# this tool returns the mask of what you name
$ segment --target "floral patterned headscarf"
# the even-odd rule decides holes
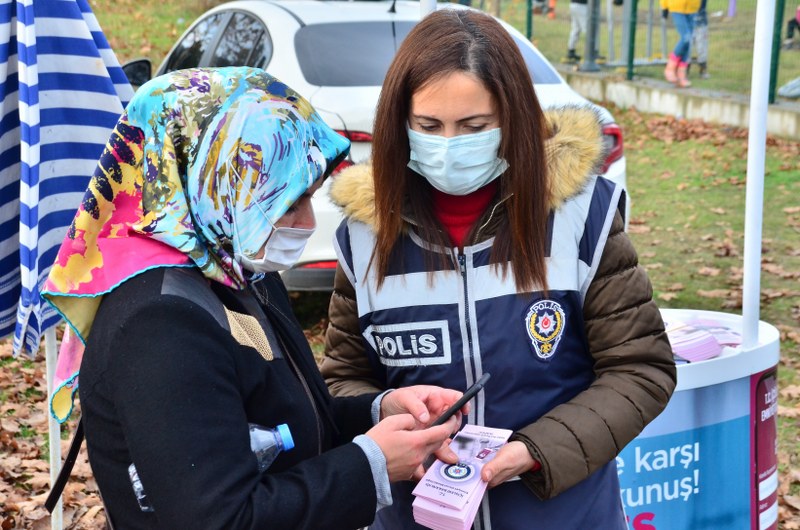
[[[82,343],[86,340],[102,296],[136,274],[161,266],[196,266],[207,278],[235,288],[243,288],[247,279],[234,254],[254,256],[266,242],[274,224],[314,182],[329,174],[349,152],[349,141],[328,127],[305,99],[261,69],[232,67],[228,68],[182,70],[153,79],[140,88],[117,123],[44,286],[42,296],[62,314]],[[60,371],[67,379],[77,374],[79,358]]]

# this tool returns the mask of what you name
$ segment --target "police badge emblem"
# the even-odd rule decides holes
[[[540,300],[531,306],[525,318],[526,330],[538,357],[542,359],[548,359],[554,355],[563,333],[565,322],[565,314],[560,304],[551,300]]]
[[[475,469],[472,465],[463,463],[456,463],[458,464],[442,465],[439,471],[442,477],[450,481],[461,482],[468,480],[474,475]]]

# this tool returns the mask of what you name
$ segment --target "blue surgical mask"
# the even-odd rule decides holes
[[[461,135],[449,138],[417,132],[409,128],[410,159],[408,167],[427,179],[430,184],[444,193],[455,195],[466,195],[479,189],[495,179],[509,167],[506,161],[498,157],[498,153],[501,140],[501,129],[497,128],[478,133]]]

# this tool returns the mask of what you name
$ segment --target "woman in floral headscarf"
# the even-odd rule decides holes
[[[85,347],[80,365],[81,399],[89,458],[112,524],[120,528],[353,528],[370,524],[378,508],[391,503],[388,482],[408,479],[432,450],[453,462],[456,456],[441,444],[454,429],[456,419],[441,427],[423,428],[461,393],[425,385],[362,398],[332,399],[327,392],[276,271],[293,265],[315,225],[309,197],[349,151],[349,143],[329,128],[302,97],[261,70],[244,68],[186,70],[160,77],[141,87],[117,124],[49,276],[43,296],[60,311]],[[287,424],[295,447],[280,454],[262,475],[252,450],[248,423],[268,427]],[[77,381],[79,356],[53,404],[54,415],[67,416]]]

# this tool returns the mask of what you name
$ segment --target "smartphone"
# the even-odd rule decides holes
[[[461,398],[449,408],[433,422],[431,426],[437,426],[444,423],[457,412],[481,390],[490,377],[490,374],[487,372],[482,375],[478,381],[465,391]]]

